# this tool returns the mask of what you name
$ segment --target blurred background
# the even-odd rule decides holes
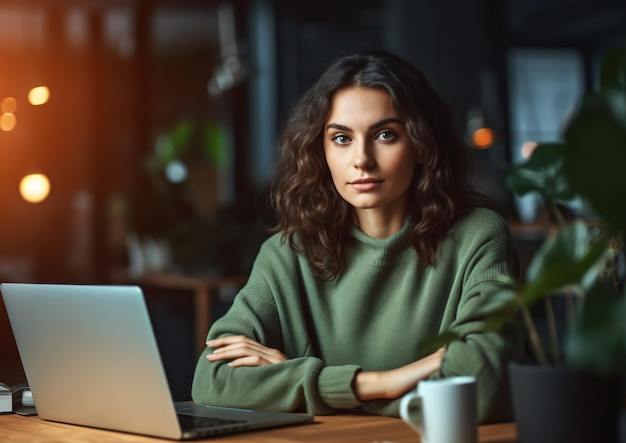
[[[516,199],[503,185],[503,168],[524,159],[537,141],[555,141],[580,95],[594,88],[599,61],[608,48],[626,45],[626,4],[620,0],[175,0],[0,0],[0,281],[71,283],[105,283],[136,282],[143,276],[156,274],[206,279],[245,276],[271,221],[266,198],[267,182],[273,166],[276,136],[291,104],[334,56],[351,49],[386,49],[415,62],[453,108],[474,160],[473,183],[492,198],[498,211],[510,221],[522,243],[533,244],[533,226],[542,214],[535,198]],[[195,290],[196,286],[153,284],[153,292]],[[211,286],[227,301],[221,284]],[[1,335],[11,334],[3,317]],[[186,328],[187,320],[164,329]]]

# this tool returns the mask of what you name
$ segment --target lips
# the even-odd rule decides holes
[[[359,184],[378,183],[379,183],[383,181],[382,179],[370,178],[361,178],[352,181],[348,183],[350,184],[353,185]]]
[[[382,184],[383,180],[374,178],[360,178],[362,179],[357,179],[348,183],[351,186],[355,189],[359,191],[368,191],[373,189],[377,187]]]

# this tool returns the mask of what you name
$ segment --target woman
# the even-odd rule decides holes
[[[484,332],[477,311],[491,301],[490,295],[504,287],[518,272],[517,252],[506,224],[495,212],[477,206],[478,199],[468,190],[465,146],[455,129],[453,114],[416,67],[389,53],[373,52],[351,54],[337,59],[297,103],[281,135],[272,197],[278,219],[277,233],[262,245],[249,279],[226,315],[214,323],[208,335],[207,349],[198,361],[191,393],[195,402],[237,407],[292,411],[303,410],[318,415],[351,409],[398,416],[399,398],[423,379],[462,374],[477,376],[480,419],[484,422],[499,419],[507,409],[506,362],[522,352],[521,335],[514,324],[498,333]],[[423,354],[421,343],[449,329],[463,338],[431,354]]]

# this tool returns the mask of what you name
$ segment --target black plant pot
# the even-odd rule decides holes
[[[521,362],[511,362],[509,368],[513,409],[520,443],[617,443],[619,436],[619,420],[621,409],[621,380],[617,377],[600,377],[563,367],[543,367],[536,364]]]

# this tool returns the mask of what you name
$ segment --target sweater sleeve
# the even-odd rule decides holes
[[[479,314],[489,307],[494,307],[506,301],[504,297],[495,297],[496,293],[505,294],[504,290],[511,289],[512,282],[516,281],[520,272],[518,251],[513,238],[505,222],[498,217],[494,217],[485,224],[486,229],[476,230],[463,256],[467,257],[463,267],[463,290],[448,329],[457,333],[462,339],[452,342],[447,348],[441,370],[432,378],[460,375],[473,375],[477,380],[479,418],[482,423],[506,420],[511,418],[508,382],[508,362],[522,356],[524,348],[524,337],[522,325],[514,318],[497,332],[485,332],[485,318]]]
[[[209,340],[228,335],[244,335],[268,347],[278,349],[290,359],[280,363],[258,367],[229,367],[226,361],[209,362],[205,357],[212,351],[208,347],[198,359],[192,385],[192,398],[196,403],[242,408],[285,411],[305,411],[314,415],[325,415],[334,413],[339,409],[351,409],[360,405],[352,390],[352,381],[360,368],[356,365],[350,365],[327,367],[321,359],[314,356],[304,328],[288,327],[284,323],[289,322],[291,327],[298,320],[299,314],[297,306],[286,313],[280,313],[272,293],[273,284],[259,268],[266,266],[266,262],[252,270],[249,281],[236,297],[229,311],[221,318],[215,322],[208,335]],[[283,333],[289,331],[289,337],[283,337]]]
[[[455,251],[462,259],[453,265],[459,289],[458,299],[454,294],[450,294],[446,302],[446,312],[442,320],[440,332],[453,331],[462,338],[448,345],[440,371],[431,375],[431,379],[463,375],[475,376],[477,381],[478,415],[481,424],[511,419],[507,365],[510,360],[521,357],[523,350],[523,331],[520,322],[512,321],[497,332],[485,332],[485,318],[479,314],[489,306],[505,302],[503,298],[492,297],[500,290],[510,288],[510,283],[517,278],[519,271],[519,260],[517,248],[505,222],[496,216],[484,219],[480,224],[474,223],[472,229],[458,229],[460,236],[440,248],[440,252],[449,256]],[[362,406],[362,410],[382,415],[398,416],[400,399],[371,401]]]

